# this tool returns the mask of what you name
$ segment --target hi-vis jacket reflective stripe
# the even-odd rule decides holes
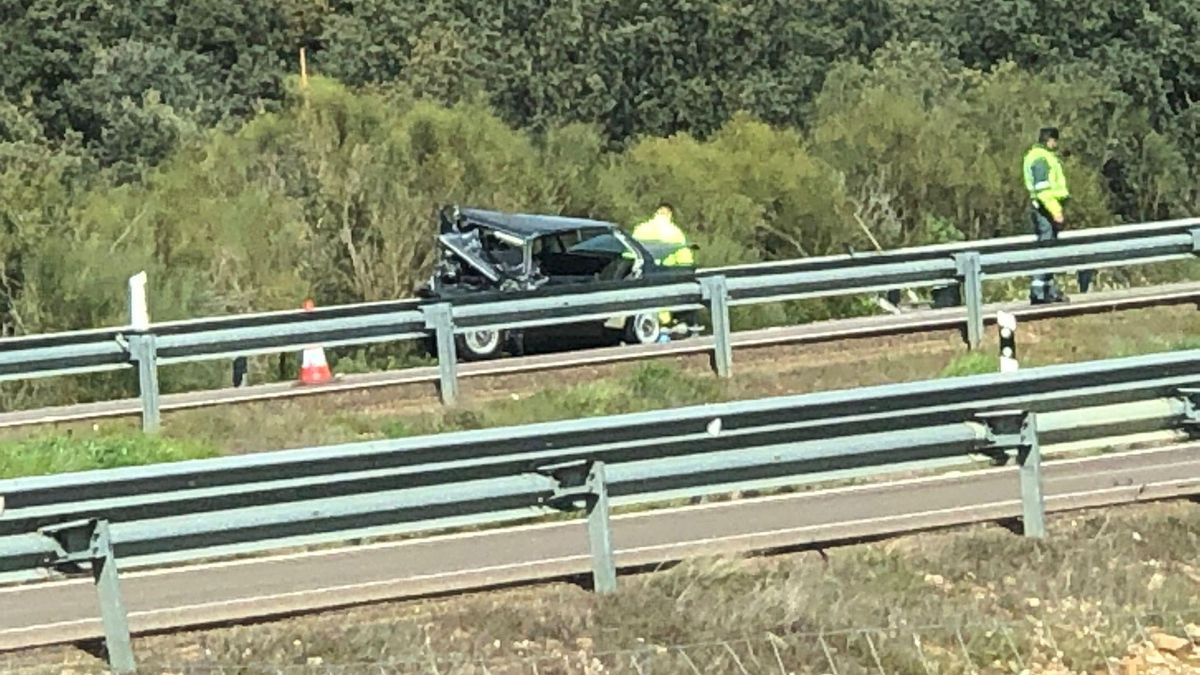
[[[1062,201],[1070,196],[1060,160],[1054,152],[1040,144],[1036,144],[1026,153],[1023,164],[1023,171],[1025,186],[1033,201],[1044,206],[1051,216],[1057,219],[1062,217]]]

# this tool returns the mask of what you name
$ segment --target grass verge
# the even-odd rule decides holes
[[[0,445],[0,478],[53,474],[92,469],[102,469],[161,462],[170,462],[216,456],[220,452],[216,447],[196,440],[148,436],[138,433],[108,431],[103,433],[78,437],[72,435],[40,436],[24,440],[10,441]]]

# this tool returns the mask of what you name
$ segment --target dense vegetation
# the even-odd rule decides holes
[[[1063,128],[1074,199],[1069,217],[1074,228],[1200,212],[1200,59],[1189,38],[1200,30],[1200,5],[1188,0],[996,0],[632,1],[310,0],[0,0],[5,68],[0,69],[0,332],[6,335],[96,326],[124,319],[124,279],[144,268],[150,275],[154,319],[295,306],[309,293],[321,304],[406,296],[428,267],[433,207],[448,202],[602,217],[630,223],[664,197],[678,204],[683,224],[702,244],[702,265],[869,249],[868,230],[885,246],[1024,232],[1019,160],[1038,127],[1050,121]],[[314,75],[304,87],[296,77],[300,46]]]

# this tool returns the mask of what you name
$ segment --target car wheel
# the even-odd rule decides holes
[[[459,354],[467,361],[492,359],[501,355],[505,339],[505,331],[492,329],[484,330],[468,331],[456,337]]]
[[[625,336],[626,342],[637,344],[647,344],[657,342],[661,328],[657,312],[648,312],[632,316],[626,321]]]

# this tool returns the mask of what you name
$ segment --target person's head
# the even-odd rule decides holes
[[[655,215],[669,218],[673,218],[674,214],[674,207],[669,203],[665,201],[659,203],[655,211]]]
[[[1039,143],[1050,149],[1054,149],[1058,146],[1059,130],[1055,127],[1044,127],[1039,132]]]

